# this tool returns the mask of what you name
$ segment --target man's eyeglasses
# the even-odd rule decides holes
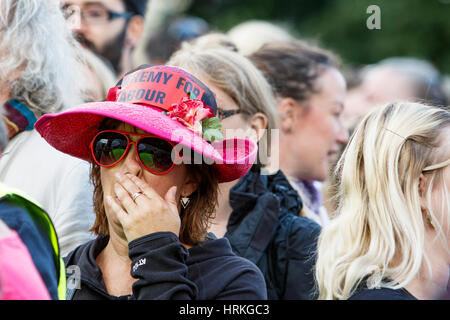
[[[237,114],[241,113],[241,110],[239,109],[229,110],[225,110],[218,108],[217,110],[217,114],[219,119],[222,120],[229,117],[234,115]]]
[[[88,4],[83,7],[83,9],[76,5],[66,4],[62,6],[62,11],[66,20],[73,19],[75,15],[80,17],[80,19],[83,19],[86,24],[102,24],[118,18],[122,18],[129,19],[133,14],[127,11],[123,12],[116,12],[108,9],[102,5],[96,4]]]

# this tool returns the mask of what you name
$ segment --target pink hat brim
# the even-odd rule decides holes
[[[177,121],[172,119],[165,115],[157,108],[135,104],[112,102],[107,101],[87,103],[57,114],[47,114],[41,117],[35,125],[36,129],[47,142],[59,151],[90,162],[92,161],[89,145],[93,138],[98,132],[101,122],[107,117],[119,120],[162,138],[187,147],[203,156],[205,162],[215,166],[219,182],[229,182],[240,178],[248,172],[256,159],[257,147],[253,141],[239,138],[225,140],[211,144]]]

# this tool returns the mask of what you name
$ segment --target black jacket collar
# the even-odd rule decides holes
[[[230,241],[234,251],[239,255],[247,257],[253,262],[257,264],[276,232],[279,220],[283,215],[290,214],[298,215],[302,208],[302,202],[300,196],[292,187],[283,173],[279,171],[272,175],[261,175],[260,169],[252,168],[252,170],[237,183],[230,191],[230,203],[232,210],[227,227],[227,231],[225,235]]]
[[[106,246],[109,240],[109,236],[101,236],[82,245],[77,248],[64,258],[66,268],[70,268],[70,266],[75,265],[81,270],[81,282],[87,285],[98,293],[106,297],[111,297],[107,292],[102,273],[96,261],[97,257]],[[229,240],[225,238],[217,239],[212,233],[208,233],[204,242],[188,249],[189,255],[185,263],[189,266],[216,257],[230,256],[234,255],[229,244]],[[127,298],[125,296],[117,298]],[[67,275],[70,279],[70,274]]]

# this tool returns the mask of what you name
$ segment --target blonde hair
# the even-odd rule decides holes
[[[77,57],[73,47],[78,45],[71,34],[60,8],[58,0],[1,0],[0,8],[0,82],[11,82],[11,77],[18,75],[17,79],[12,80],[10,91],[11,98],[16,98],[26,103],[38,116],[47,113],[60,111],[64,107],[71,106],[82,102],[81,97],[82,74],[77,67]]]
[[[249,20],[235,26],[227,32],[227,33],[230,38],[236,45],[241,53],[245,55],[250,55],[267,43],[274,42],[288,42],[294,40],[294,38],[290,33],[288,29],[274,23],[262,20]]]
[[[214,48],[218,48],[227,49],[231,51],[238,52],[238,48],[234,42],[232,41],[230,37],[223,33],[214,31],[198,37],[190,41],[189,42],[191,46],[195,46],[195,48],[199,50],[203,49],[204,50]],[[185,43],[184,48],[189,47]]]
[[[259,112],[264,114],[267,118],[267,126],[265,134],[259,141],[258,146],[260,150],[259,155],[270,155],[270,133],[272,129],[278,128],[275,97],[270,86],[262,74],[247,58],[236,52],[229,50],[228,46],[222,47],[219,43],[215,42],[209,46],[202,39],[198,39],[193,43],[183,42],[181,49],[176,52],[166,64],[184,68],[191,73],[205,78],[211,83],[228,94],[243,112],[243,116],[247,119]],[[195,42],[202,45],[196,46]]]
[[[416,277],[424,262],[430,267],[424,248],[425,225],[420,204],[419,178],[426,167],[447,160],[449,156],[438,147],[442,144],[442,131],[450,127],[450,113],[445,110],[416,103],[399,102],[380,107],[368,114],[357,127],[336,167],[335,174],[338,185],[338,207],[335,218],[324,228],[319,239],[316,275],[320,299],[348,299],[362,283],[369,288],[384,287],[394,289],[402,288]],[[430,175],[429,183],[426,188],[427,209],[433,221],[439,237],[448,251],[441,225],[436,218],[431,205],[431,192],[439,183],[443,184],[442,192],[443,212],[449,208],[449,199],[448,190],[443,178],[443,170],[435,170],[425,174]]]

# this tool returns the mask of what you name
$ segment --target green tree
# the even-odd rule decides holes
[[[429,60],[442,72],[450,73],[450,0],[316,0],[312,1],[300,0],[198,0],[193,2],[188,13],[202,17],[218,30],[226,31],[238,23],[251,19],[260,19],[284,24],[290,27],[298,38],[317,40],[321,45],[338,53],[347,64],[354,65],[373,63],[390,56],[412,56]],[[378,5],[381,12],[381,30],[369,30],[365,24],[370,15],[366,11],[370,5]]]

